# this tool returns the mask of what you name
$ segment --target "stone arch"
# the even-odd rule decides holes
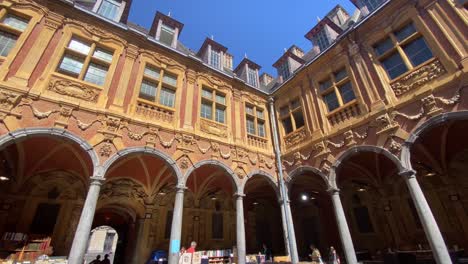
[[[188,179],[193,172],[197,169],[203,166],[211,165],[220,168],[225,171],[232,180],[234,184],[235,189],[235,193],[237,193],[242,190],[242,184],[240,180],[238,178],[234,171],[225,164],[219,161],[215,160],[205,160],[197,163],[190,167],[185,174],[178,183],[179,186],[184,186],[185,188]]]
[[[72,133],[66,130],[58,128],[27,128],[16,130],[0,137],[0,149],[3,149],[8,146],[19,140],[25,139],[29,137],[55,137],[70,141],[79,145],[79,146],[84,152],[88,154],[93,166],[92,171],[92,176],[100,176],[100,162],[98,156],[93,147],[87,141]]]
[[[178,181],[182,178],[182,173],[176,163],[171,157],[164,153],[156,149],[149,147],[130,147],[119,151],[107,160],[102,167],[102,177],[104,177],[110,168],[117,162],[122,158],[129,156],[133,154],[146,154],[158,158],[162,159],[166,165],[172,169]]]
[[[327,187],[330,187],[330,183],[326,175],[320,170],[314,167],[310,166],[301,166],[296,168],[289,173],[288,172],[288,177],[286,181],[288,188],[288,190],[290,186],[298,176],[306,172],[310,172],[319,176],[324,182]]]
[[[280,194],[278,183],[277,183],[272,175],[262,170],[256,170],[251,172],[246,176],[246,180],[242,182],[240,186],[239,193],[244,193],[245,188],[247,184],[248,180],[255,176],[259,176],[265,179],[266,179],[269,184],[273,189],[278,199],[281,197]]]
[[[387,150],[381,147],[368,145],[361,146],[354,146],[344,152],[337,158],[335,162],[332,166],[329,175],[330,187],[338,189],[337,184],[337,173],[336,175],[337,170],[344,161],[353,156],[358,154],[360,152],[372,152],[377,154],[381,154],[388,158],[397,168],[399,172],[403,172],[405,170],[400,160],[394,155]]]
[[[415,128],[408,138],[404,143],[402,147],[400,158],[402,163],[403,168],[407,170],[412,170],[411,159],[411,154],[410,152],[413,145],[421,135],[433,128],[445,122],[450,121],[468,120],[468,111],[464,111],[452,112],[440,114],[429,119],[425,122]]]

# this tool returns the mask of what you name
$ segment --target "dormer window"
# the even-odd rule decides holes
[[[121,16],[122,15],[125,4],[126,3],[120,0],[98,0],[96,3],[95,9],[97,8],[96,12],[100,15],[114,21],[119,21]]]
[[[290,71],[288,62],[286,61],[285,63],[281,64],[278,68],[278,72],[281,77],[282,75],[283,80],[284,80],[288,79],[290,75]]]
[[[211,52],[210,60],[210,64],[214,67],[219,69],[221,65],[221,53],[218,51],[212,49]]]
[[[316,44],[320,49],[320,51],[322,51],[326,49],[330,44],[330,42],[328,38],[325,30],[320,30],[315,37]]]
[[[258,79],[257,75],[257,71],[255,69],[249,68],[248,69],[248,83],[253,86],[256,87],[258,86],[257,77]]]
[[[370,11],[374,10],[381,5],[382,1],[380,0],[362,0],[364,6],[367,6],[369,12]]]
[[[175,28],[172,27],[168,25],[162,24],[161,29],[160,38],[159,36],[159,41],[171,47],[174,40],[175,34]]]

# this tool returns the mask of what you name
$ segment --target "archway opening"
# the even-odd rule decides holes
[[[310,248],[311,244],[318,248],[322,254],[322,256],[326,256],[329,247],[333,246],[340,252],[340,246],[338,233],[333,208],[330,197],[327,192],[327,185],[321,176],[312,171],[305,170],[298,175],[294,175],[289,184],[289,188],[292,214],[295,230],[298,253],[301,260],[307,261],[311,260],[309,256],[312,253]],[[322,259],[328,259],[325,257]]]
[[[272,256],[286,256],[281,211],[278,199],[278,191],[274,182],[266,176],[260,175],[255,175],[246,182],[244,190],[246,196],[244,200],[246,243],[247,254],[256,254],[260,252],[264,253],[263,244],[267,247],[268,254]]]
[[[347,221],[357,254],[358,261],[372,260],[376,259],[382,261],[389,256],[387,252],[406,251],[415,251],[427,244],[417,213],[403,177],[398,174],[400,170],[396,158],[384,150],[378,148],[371,150],[358,150],[345,157],[336,171],[337,179],[337,185],[340,190],[340,194]],[[398,253],[395,257],[407,257]],[[408,258],[413,258],[416,254],[411,254]]]
[[[236,243],[236,210],[233,196],[237,191],[237,187],[233,172],[220,165],[214,164],[204,164],[191,172],[187,179],[186,186],[188,189],[184,206],[182,234],[182,242],[181,246],[186,248],[190,246],[191,241],[197,242],[197,250],[204,251],[206,256],[224,258],[228,260],[233,247]]]
[[[78,143],[61,136],[55,135],[35,134],[31,133],[28,137],[23,137],[8,142],[0,148],[0,234],[5,242],[0,254],[0,258],[17,255],[22,247],[30,248],[31,254],[24,255],[27,261],[29,257],[34,258],[32,253],[42,254],[50,254],[56,256],[66,256],[70,249],[74,233],[69,231],[76,229],[77,221],[72,220],[79,217],[86,193],[89,178],[93,173],[93,161],[86,151]],[[44,248],[44,250],[34,250],[37,248]]]
[[[417,173],[417,177],[422,189],[440,230],[448,247],[452,251],[459,251],[459,248],[468,248],[468,179],[465,174],[468,170],[468,142],[465,134],[468,129],[468,120],[462,120],[454,121],[448,120],[438,125],[430,128],[422,132],[410,149],[412,167]]]
[[[105,175],[106,181],[102,188],[97,208],[113,208],[113,212],[133,212],[128,214],[132,217],[127,217],[117,226],[111,226],[116,229],[119,234],[119,243],[114,256],[119,256],[115,263],[145,263],[153,252],[162,250],[167,252],[169,247],[169,239],[164,231],[168,228],[166,218],[174,203],[174,194],[177,181],[176,173],[172,166],[167,163],[163,157],[141,151],[135,151],[113,160]],[[95,222],[99,220],[103,216],[98,213],[95,217]],[[109,210],[105,213],[110,214]]]

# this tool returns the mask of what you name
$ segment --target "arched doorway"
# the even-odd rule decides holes
[[[109,259],[110,263],[124,263],[119,256],[115,254],[119,241],[119,235],[117,231],[113,228],[105,225],[101,225],[96,227],[91,230],[90,238],[88,244],[87,251],[85,257],[85,263],[89,263],[96,259],[101,260]]]
[[[263,251],[262,245],[265,244],[271,252],[273,256],[286,256],[285,243],[282,222],[281,210],[279,202],[279,193],[276,184],[270,175],[257,173],[251,176],[245,184],[244,191],[245,194],[244,203],[245,216],[246,248],[248,254],[256,254]]]
[[[327,193],[328,185],[323,175],[316,169],[307,167],[303,167],[292,172],[288,183],[289,195],[291,203],[291,208],[295,230],[298,253],[301,260],[310,261],[309,254],[311,254],[310,246],[314,245],[319,249],[323,256],[327,255],[329,246],[334,246],[339,252],[341,248],[333,208],[329,194]]]
[[[84,141],[66,131],[55,130],[55,133],[47,129],[29,129],[11,133],[0,138],[0,160],[2,176],[0,183],[0,233],[4,236],[7,232],[9,236],[22,237],[12,242],[13,246],[1,251],[7,255],[14,254],[14,243],[32,245],[37,240],[45,240],[50,239],[50,248],[45,253],[57,256],[66,256],[70,248],[83,204],[89,179],[93,174],[97,160],[95,154],[90,155],[91,147]],[[82,146],[89,146],[86,150]]]

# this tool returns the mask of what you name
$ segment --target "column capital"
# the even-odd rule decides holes
[[[327,189],[327,192],[331,195],[339,195],[340,191],[340,189],[339,188],[331,187]]]
[[[243,199],[246,195],[244,193],[240,193],[238,192],[233,195],[233,196],[238,199]]]
[[[268,100],[269,104],[273,104],[275,100],[274,99],[273,97],[269,97]]]
[[[93,176],[91,177],[90,178],[90,185],[95,185],[100,186],[104,184],[102,183],[104,183],[106,179],[102,177],[97,176]]]
[[[398,173],[399,175],[404,177],[408,179],[415,178],[416,178],[416,171],[411,169],[411,170],[406,169]]]
[[[175,188],[177,193],[181,192],[185,192],[188,188],[184,185],[177,185]]]

